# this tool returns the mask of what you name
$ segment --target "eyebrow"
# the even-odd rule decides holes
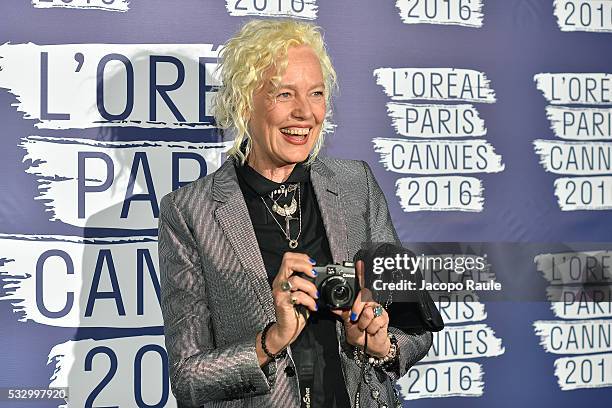
[[[280,89],[285,88],[295,90],[295,86],[291,84],[280,84],[277,89]],[[318,83],[311,87],[311,89],[321,87],[325,88],[325,84],[323,83]]]

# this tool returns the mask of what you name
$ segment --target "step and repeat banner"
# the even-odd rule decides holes
[[[612,396],[612,130],[612,0],[78,0],[3,0],[0,9],[0,338],[0,406],[139,407],[176,407],[169,383],[161,310],[157,242],[159,201],[167,193],[218,169],[232,141],[219,139],[211,113],[220,45],[250,18],[296,18],[321,25],[341,85],[333,105],[334,114],[323,155],[368,161],[385,193],[396,229],[405,244],[431,242],[480,242],[473,250],[488,258],[489,271],[474,293],[443,291],[434,297],[446,323],[426,357],[397,383],[406,407],[542,407],[609,406]],[[41,399],[49,387],[69,387],[69,401]],[[426,273],[433,283],[446,268],[433,265]],[[466,249],[450,245],[449,258]],[[12,402],[8,391],[28,401]],[[491,295],[492,282],[499,282],[501,289]],[[457,279],[473,276],[470,266]]]

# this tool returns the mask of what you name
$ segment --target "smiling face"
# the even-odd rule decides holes
[[[284,181],[296,164],[306,160],[320,134],[326,110],[324,78],[318,57],[308,45],[289,47],[287,55],[287,67],[281,78],[278,88],[273,87],[269,73],[264,79],[264,86],[253,95],[253,110],[250,115],[249,130],[252,137],[252,147],[248,159],[249,165],[266,177],[275,181]]]

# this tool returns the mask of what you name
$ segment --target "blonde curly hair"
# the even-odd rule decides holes
[[[274,87],[278,86],[282,75],[287,67],[287,51],[291,46],[306,45],[311,47],[319,59],[323,73],[327,111],[323,126],[324,130],[331,117],[331,95],[337,88],[336,74],[327,51],[320,28],[310,23],[286,19],[280,20],[252,20],[246,23],[234,37],[227,41],[220,53],[221,61],[217,69],[223,85],[218,90],[213,107],[214,117],[219,128],[230,132],[234,138],[234,143],[228,153],[244,163],[249,155],[252,145],[252,140],[248,128],[249,116],[253,109],[253,95],[265,85],[263,79],[269,69],[273,70],[271,81]],[[322,130],[306,163],[311,163],[319,152],[324,139]]]

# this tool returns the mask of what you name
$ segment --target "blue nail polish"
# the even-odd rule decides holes
[[[310,258],[309,257],[309,262],[314,265],[316,265],[316,261],[314,259]]]
[[[320,297],[320,293],[318,290],[316,293],[316,297],[319,298]]]
[[[315,304],[315,310],[318,311],[318,304]]]
[[[355,312],[351,312],[350,320],[354,322],[357,320],[357,314]]]
[[[318,273],[314,268],[312,271],[315,277],[316,275],[317,277]]]

